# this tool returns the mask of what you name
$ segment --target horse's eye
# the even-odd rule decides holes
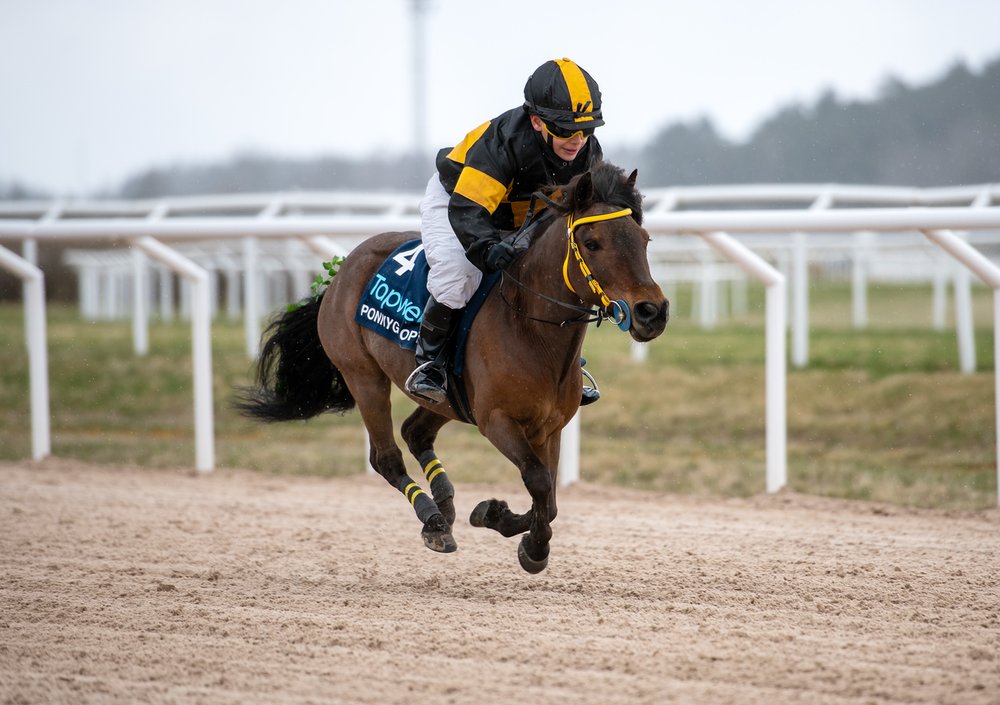
[[[600,250],[600,245],[597,241],[593,240],[586,240],[584,243],[584,247],[589,251],[594,252]]]

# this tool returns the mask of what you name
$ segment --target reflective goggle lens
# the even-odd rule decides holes
[[[585,140],[594,134],[595,128],[583,128],[573,131],[568,130],[553,124],[543,121],[543,125],[548,133],[552,136],[559,139],[566,140],[571,139],[579,135]]]

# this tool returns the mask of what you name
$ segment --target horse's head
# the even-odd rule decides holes
[[[637,171],[626,177],[621,168],[602,161],[588,171],[576,177],[567,185],[553,190],[549,206],[567,218],[567,253],[562,269],[567,287],[586,303],[601,308],[637,341],[646,343],[664,332],[669,316],[669,303],[660,287],[651,278],[647,256],[648,234],[642,226],[641,194],[635,188]]]

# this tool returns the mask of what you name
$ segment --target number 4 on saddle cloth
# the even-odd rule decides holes
[[[361,296],[355,316],[356,322],[409,350],[415,350],[423,312],[429,296],[427,289],[428,266],[421,241],[416,239],[402,244],[390,255],[371,279]],[[476,314],[500,277],[498,272],[484,276],[479,288],[463,310],[461,318],[445,350],[449,380],[446,388],[450,404],[464,422],[474,423],[463,380],[465,351],[468,334]]]

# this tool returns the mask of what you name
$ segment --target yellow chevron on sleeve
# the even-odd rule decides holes
[[[495,211],[507,192],[507,187],[489,175],[470,166],[465,166],[462,171],[455,186],[454,193],[458,193],[483,207],[491,214]]]
[[[450,151],[446,158],[464,165],[468,151],[476,141],[477,142],[490,125],[492,121],[487,121],[468,133],[464,139]]]

